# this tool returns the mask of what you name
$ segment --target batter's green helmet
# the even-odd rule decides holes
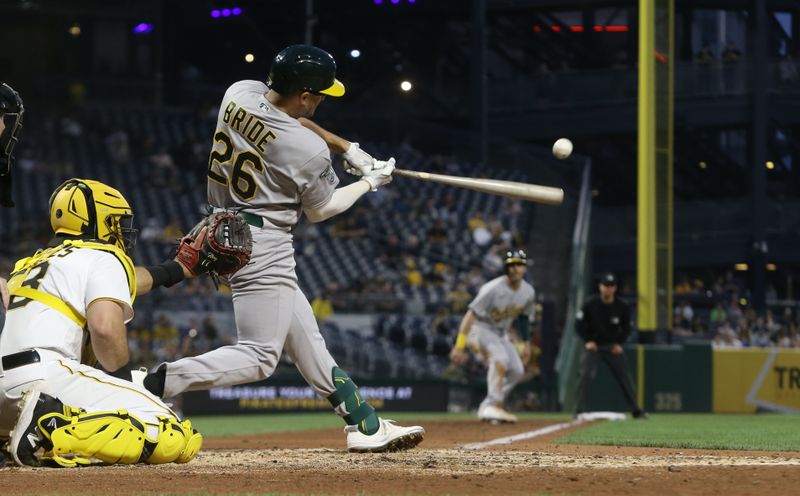
[[[309,45],[293,45],[284,49],[277,54],[272,63],[267,83],[270,88],[283,95],[288,95],[298,91],[308,91],[314,93],[337,97],[344,95],[345,91],[344,85],[335,78],[336,64],[332,56],[322,49]]]

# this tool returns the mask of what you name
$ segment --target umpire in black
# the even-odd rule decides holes
[[[645,418],[646,414],[637,403],[635,387],[628,369],[622,346],[630,334],[630,311],[628,305],[616,298],[617,280],[613,273],[605,273],[600,278],[598,288],[600,293],[586,301],[577,315],[576,322],[577,333],[585,340],[585,351],[582,357],[577,396],[576,415],[585,411],[588,388],[595,375],[599,358],[607,363],[621,387],[634,418]]]

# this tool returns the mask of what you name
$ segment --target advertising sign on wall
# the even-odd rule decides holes
[[[188,392],[184,394],[183,410],[186,415],[278,412],[330,411],[332,407],[326,399],[320,398],[312,388],[305,383],[293,382],[264,381],[256,383],[216,388],[206,391]],[[447,411],[448,385],[445,381],[415,382],[385,381],[381,382],[357,381],[361,393],[376,409],[395,411]]]
[[[720,413],[750,413],[758,411],[770,411],[792,413],[800,413],[800,349],[766,348],[764,349],[714,349],[713,354],[713,411]]]

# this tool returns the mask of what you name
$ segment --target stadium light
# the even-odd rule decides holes
[[[218,9],[214,9],[210,11],[210,16],[215,19],[223,17],[233,17],[243,15],[244,9],[240,7],[236,6],[237,7],[227,7]]]
[[[136,34],[142,35],[147,34],[153,31],[153,24],[149,23],[140,23],[133,27],[133,32]]]
[[[775,166],[774,162],[770,161],[767,161],[765,165],[767,169],[772,170],[776,167]]]
[[[81,34],[81,29],[79,25],[77,24],[73,24],[69,29],[68,31],[70,35],[77,37]]]

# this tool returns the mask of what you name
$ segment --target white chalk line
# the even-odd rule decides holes
[[[534,438],[546,435],[571,427],[586,423],[588,423],[581,419],[571,421],[552,425],[531,431],[494,439],[489,441],[478,443],[470,443],[462,446],[463,449],[472,450],[479,450],[490,446],[510,444],[515,442]]]

